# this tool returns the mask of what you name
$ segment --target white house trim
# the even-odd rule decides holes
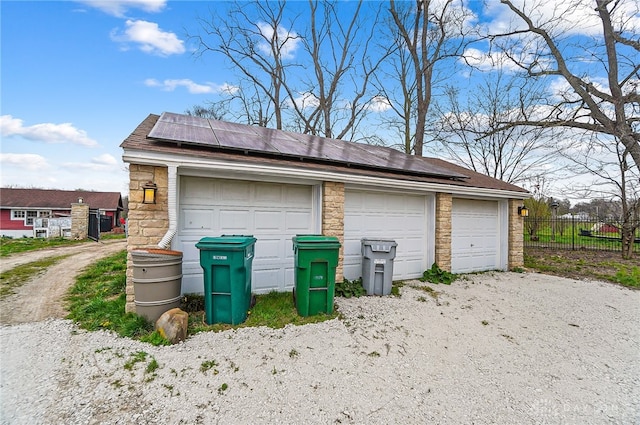
[[[423,182],[376,177],[308,169],[302,176],[300,168],[245,163],[234,161],[217,160],[208,158],[183,157],[177,162],[175,154],[167,154],[130,149],[126,149],[123,155],[123,162],[155,166],[177,166],[182,174],[186,169],[207,170],[223,172],[226,178],[237,178],[246,179],[248,175],[254,176],[259,175],[277,178],[343,182],[348,184],[425,192],[440,192],[449,193],[457,197],[480,197],[484,199],[488,197],[499,199],[525,199],[529,197],[527,193],[506,190],[459,186],[442,183]]]

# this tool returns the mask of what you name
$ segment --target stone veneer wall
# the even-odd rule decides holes
[[[90,205],[83,203],[73,203],[71,206],[71,238],[73,239],[80,240],[87,239],[88,235],[89,217],[89,213]]]
[[[323,182],[322,209],[322,234],[326,236],[334,236],[338,238],[341,244],[339,255],[339,262],[336,271],[336,282],[341,282],[343,279],[343,265],[344,243],[344,218],[345,188],[344,183],[332,182]]]
[[[524,265],[524,256],[523,252],[524,246],[523,232],[524,228],[524,218],[518,215],[518,207],[522,205],[522,200],[518,200],[510,199],[508,203],[508,214],[509,218],[508,233],[508,269],[510,270]]]
[[[128,235],[127,239],[128,245],[126,297],[125,312],[135,312],[135,301],[133,279],[133,266],[130,252],[137,249],[146,248],[158,248],[157,245],[166,233],[169,227],[168,208],[168,169],[164,167],[130,164],[129,168],[130,184],[129,190]],[[156,204],[142,204],[143,196],[142,185],[150,181],[154,182],[158,188],[156,195]]]
[[[448,193],[436,193],[436,206],[435,229],[435,262],[442,270],[451,271],[451,244],[452,240],[451,236],[452,230],[452,195]]]

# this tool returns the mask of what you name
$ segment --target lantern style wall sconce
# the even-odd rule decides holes
[[[518,215],[522,217],[528,217],[529,213],[529,210],[525,207],[527,206],[520,206],[522,207],[518,207]]]
[[[156,202],[157,185],[153,182],[149,181],[142,186],[143,192],[143,203],[146,204],[155,204]]]

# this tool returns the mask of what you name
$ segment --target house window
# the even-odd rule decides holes
[[[26,214],[25,225],[30,226],[34,225],[33,224],[33,220],[38,216],[38,211],[34,211],[28,210],[30,211],[26,211]]]
[[[24,220],[24,219],[26,216],[26,211],[22,210],[12,210],[11,213],[12,213],[11,218],[13,220]]]
[[[51,218],[52,214],[52,210],[11,210],[11,220],[23,220],[26,226],[33,226],[35,218]]]

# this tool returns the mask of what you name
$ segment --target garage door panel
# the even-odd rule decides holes
[[[402,243],[404,251],[411,254],[418,255],[422,254],[425,250],[424,239],[422,238],[403,238],[400,242]]]
[[[254,249],[254,254],[256,258],[253,259],[256,264],[271,262],[276,261],[281,261],[283,251],[282,242],[280,239],[270,239],[264,236],[257,240]]]
[[[411,278],[421,276],[426,267],[426,196],[352,190],[347,190],[345,196],[344,274],[349,280],[362,276],[362,268],[361,239],[391,239],[397,241],[396,256],[394,263],[394,279]]]
[[[235,181],[182,176],[181,180],[180,193],[180,226],[177,242],[182,246],[183,256],[183,292],[191,287],[191,292],[203,292],[202,270],[199,264],[199,251],[195,246],[201,237],[228,234],[254,235],[257,239],[253,264],[253,291],[260,292],[291,289],[293,283],[294,257],[291,238],[300,233],[314,233],[313,194],[311,186],[242,181]]]
[[[284,216],[285,218],[285,229],[290,233],[300,233],[306,231],[309,227],[309,225],[312,221],[312,216],[310,212],[306,211],[287,211]]]
[[[493,270],[499,268],[500,251],[499,246],[500,237],[499,218],[499,203],[495,201],[488,201],[461,199],[454,199],[452,210],[452,269],[453,273],[459,273],[488,270]]]
[[[227,202],[232,201],[241,201],[248,202],[251,198],[251,188],[245,183],[228,181],[221,184],[221,198]]]
[[[190,203],[200,203],[205,200],[214,198],[215,194],[215,187],[213,182],[202,179],[197,180],[193,180],[193,184],[187,185],[183,185],[180,192],[181,198],[183,202]]]
[[[262,292],[266,292],[272,289],[270,282],[276,282],[283,281],[283,273],[282,269],[278,267],[268,268],[260,268],[256,267],[253,269],[252,282],[252,290],[259,293]]]
[[[213,215],[211,211],[203,210],[186,210],[186,208],[183,212],[183,229],[193,230],[208,230],[213,228],[214,224],[214,219]]]
[[[219,210],[219,228],[222,234],[227,234],[230,232],[234,232],[237,234],[246,234],[252,226],[253,222],[250,210],[246,209],[241,210],[239,209],[235,209],[231,210]]]
[[[282,199],[282,187],[279,185],[265,184],[255,183],[255,196],[254,200],[256,205],[274,205],[273,202],[280,202]]]
[[[308,187],[302,186],[288,186],[284,188],[283,196],[284,196],[283,202],[290,206],[294,207],[295,206],[307,209],[312,201],[312,194]]]
[[[254,210],[253,214],[255,218],[255,230],[258,232],[278,231],[282,228],[283,224],[282,216],[281,212],[276,211],[272,211]]]

